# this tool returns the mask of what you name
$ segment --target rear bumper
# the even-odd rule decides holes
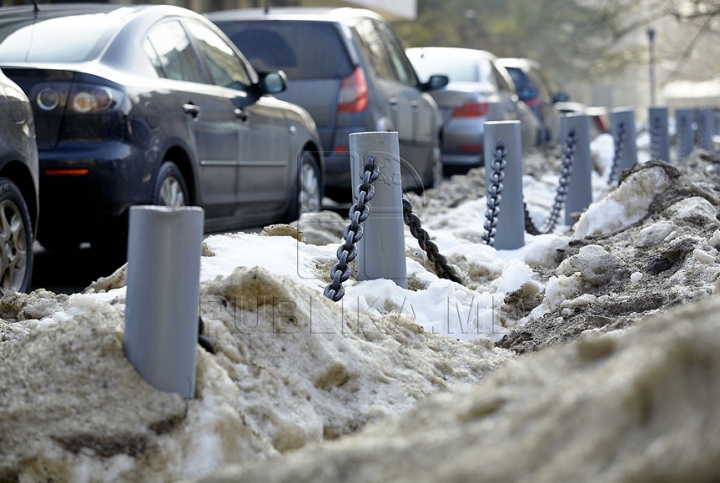
[[[54,151],[39,152],[41,226],[52,230],[59,226],[85,234],[90,232],[94,223],[103,219],[121,217],[130,205],[150,203],[152,194],[151,186],[153,169],[156,163],[157,155],[151,151],[120,142],[60,144]]]

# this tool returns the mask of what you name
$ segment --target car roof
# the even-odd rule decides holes
[[[374,12],[366,9],[344,7],[346,8],[330,8],[277,7],[269,9],[267,13],[264,9],[240,9],[216,11],[204,14],[207,18],[213,21],[269,20],[278,21],[292,20],[297,21],[336,22],[341,22],[360,17],[368,17],[378,19],[382,19],[382,17]]]
[[[406,49],[406,52],[417,55],[440,56],[445,58],[464,59],[486,59],[493,60],[497,57],[492,53],[485,50],[451,47],[413,47]]]
[[[525,58],[499,58],[498,61],[499,63],[507,68],[517,68],[522,69],[533,68],[537,70],[541,70],[540,64],[533,59]]]

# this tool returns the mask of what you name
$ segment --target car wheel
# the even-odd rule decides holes
[[[16,185],[7,178],[0,178],[0,240],[1,246],[0,263],[0,292],[4,294],[12,291],[19,292],[25,292],[29,289],[31,280],[33,263],[33,231],[27,206],[23,197]]]
[[[285,221],[290,222],[298,219],[301,213],[320,212],[322,199],[322,188],[319,168],[315,157],[309,151],[304,151],[301,157],[301,161],[298,172],[297,182],[293,188],[293,194],[288,211],[285,217]]]
[[[182,174],[176,164],[170,161],[165,161],[161,166],[157,175],[152,198],[152,204],[159,206],[172,206],[179,207],[188,205],[189,197],[187,187]]]

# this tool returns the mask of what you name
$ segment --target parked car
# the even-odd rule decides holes
[[[579,102],[557,102],[554,107],[562,114],[570,114],[574,113],[587,114],[590,120],[591,137],[594,138],[603,133],[607,133],[611,131],[610,118],[608,111],[605,107],[595,106],[588,106]]]
[[[438,47],[416,47],[405,50],[421,80],[428,79],[435,74],[445,74],[451,82],[442,88],[429,91],[439,106],[443,122],[441,138],[443,168],[446,174],[463,173],[471,168],[483,165],[484,125],[486,121],[521,120],[523,151],[538,144],[538,122],[527,106],[517,98],[510,76],[503,67],[498,65],[496,56],[488,51],[460,48]]]
[[[32,6],[0,8],[0,66],[29,96],[37,125],[40,172],[40,200],[43,210],[38,239],[49,250],[70,249],[85,241],[105,247],[126,241],[128,207],[139,204],[170,205],[196,205],[204,208],[206,232],[229,230],[297,217],[300,210],[318,210],[321,201],[324,164],[321,145],[311,116],[303,109],[270,96],[285,89],[287,81],[281,71],[259,75],[221,31],[202,16],[185,9],[163,5],[42,5],[37,13]]]
[[[551,88],[549,83],[544,77],[539,63],[535,60],[522,58],[502,58],[498,60],[500,65],[504,66],[512,78],[519,98],[527,104],[540,122],[540,143],[553,142],[558,142],[560,138],[560,113],[554,108],[554,103],[561,100],[567,100],[567,96]]]
[[[24,292],[30,289],[33,265],[33,246],[38,217],[38,155],[35,137],[35,126],[29,100],[19,87],[0,71],[0,295],[11,291]]]
[[[349,201],[353,184],[350,178],[349,155],[349,133],[372,131],[398,131],[400,156],[409,163],[403,166],[403,185],[406,189],[431,188],[440,176],[439,130],[440,120],[436,104],[425,91],[448,82],[443,76],[421,83],[406,56],[401,43],[389,25],[378,15],[367,10],[348,8],[336,9],[274,8],[267,12],[256,9],[224,11],[207,14],[247,56],[257,71],[282,69],[289,78],[288,89],[277,97],[304,106],[315,120],[325,149],[327,195],[339,201]]]

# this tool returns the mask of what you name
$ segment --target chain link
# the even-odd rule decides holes
[[[656,159],[660,157],[660,136],[661,122],[660,118],[656,116],[652,120],[650,127],[651,141],[650,150],[652,159]]]
[[[504,176],[504,170],[507,164],[506,160],[507,150],[503,142],[498,140],[495,148],[490,177],[490,183],[488,187],[486,218],[484,225],[485,231],[482,237],[484,242],[489,246],[493,246],[494,242],[502,198]]]
[[[428,234],[421,226],[420,220],[416,215],[412,213],[412,205],[407,199],[403,198],[402,202],[403,208],[403,216],[405,224],[409,227],[411,233],[418,241],[419,245],[427,254],[429,260],[435,264],[436,273],[443,278],[445,278],[457,283],[461,284],[462,280],[457,274],[455,268],[448,264],[446,257],[439,253],[437,245],[431,241]]]
[[[572,169],[575,158],[576,146],[576,136],[574,128],[567,135],[563,148],[563,156],[559,182],[553,206],[548,217],[540,228],[535,227],[524,202],[525,226],[527,232],[533,235],[537,235],[550,233],[555,227],[565,203],[572,173]]]
[[[621,159],[623,155],[625,140],[625,122],[620,122],[618,126],[617,138],[615,140],[615,146],[613,162],[608,180],[608,184],[614,183],[619,169]]]
[[[374,155],[368,155],[361,175],[362,181],[359,187],[357,203],[353,204],[349,211],[350,224],[346,227],[343,233],[344,242],[337,250],[338,263],[331,269],[330,274],[332,282],[325,287],[324,295],[334,301],[338,301],[346,294],[342,283],[349,278],[351,271],[350,263],[357,257],[358,251],[356,245],[363,235],[363,228],[361,224],[369,217],[369,202],[375,194],[375,188],[371,183],[379,177],[379,167],[376,163]]]

